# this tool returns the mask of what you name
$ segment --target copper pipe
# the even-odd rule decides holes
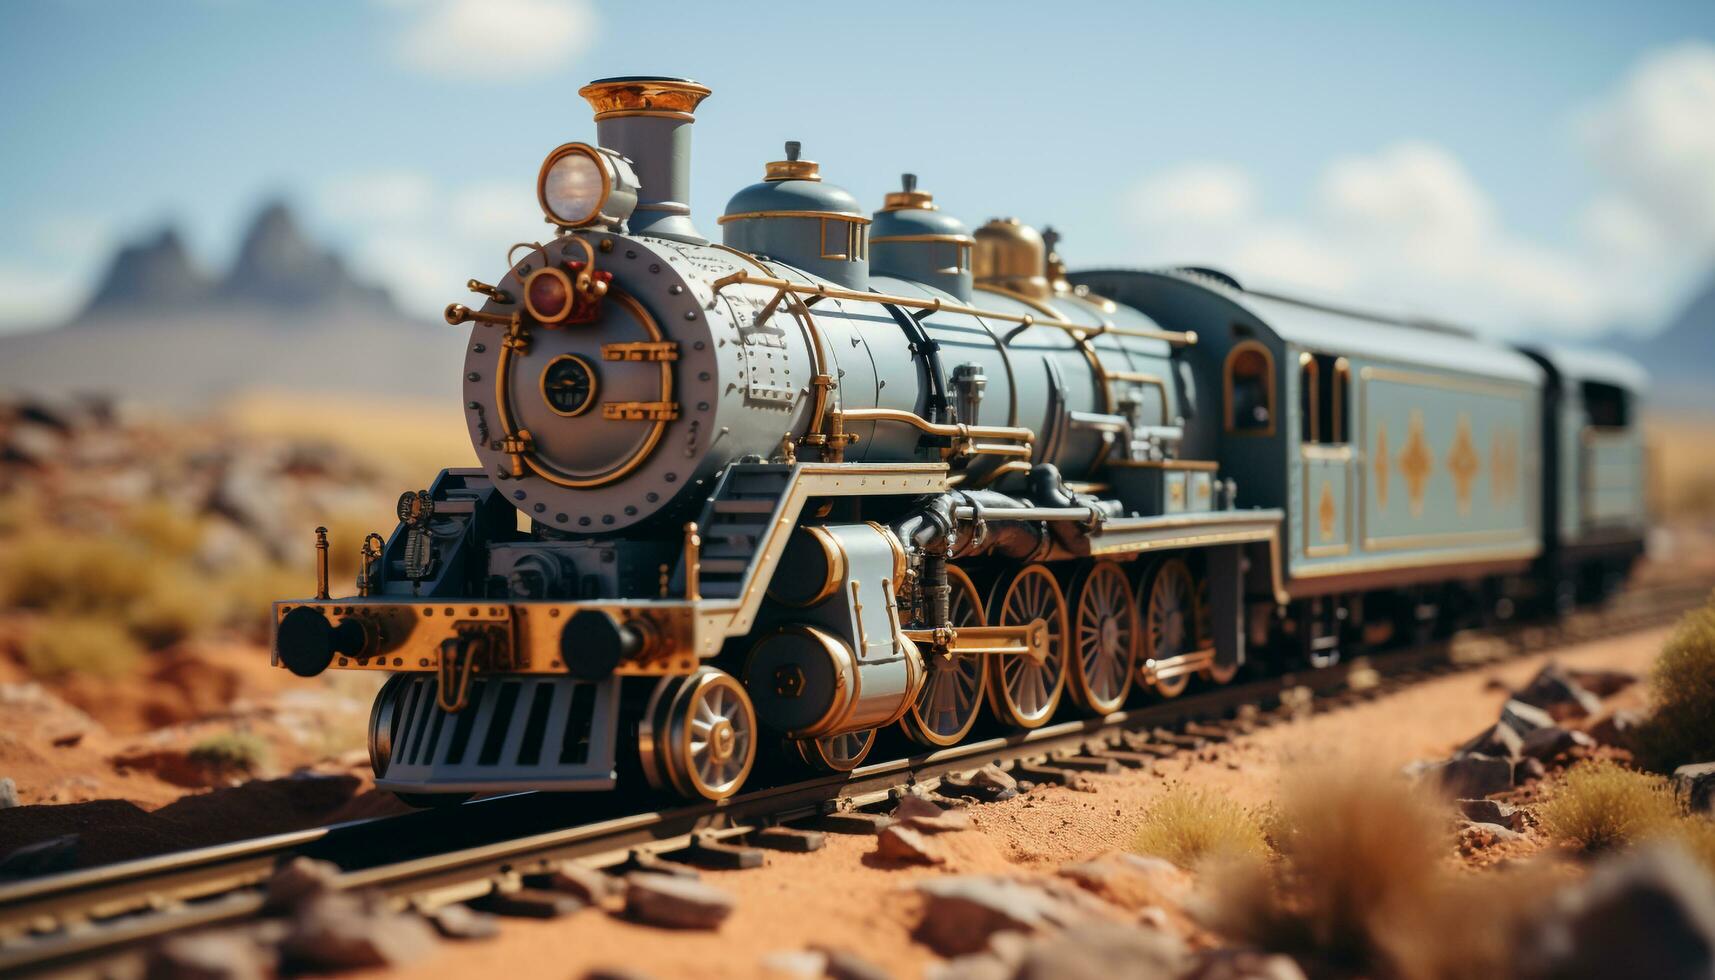
[[[697,522],[688,522],[685,526],[684,553],[685,573],[685,600],[690,601],[700,601],[700,551],[701,541]]]
[[[315,596],[316,600],[326,600],[330,598],[329,589],[329,544],[327,528],[319,525],[315,530],[316,536],[316,553],[317,590]]]

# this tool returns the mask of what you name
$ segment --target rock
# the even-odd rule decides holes
[[[826,975],[827,957],[818,951],[810,950],[783,950],[763,956],[759,964],[765,976],[785,978],[802,978],[806,980],[816,980]]]
[[[291,911],[313,898],[338,891],[336,883],[341,872],[338,866],[330,862],[297,856],[278,869],[267,882],[263,911],[276,913]]]
[[[298,907],[289,932],[280,945],[282,955],[296,967],[317,970],[351,969],[371,967],[398,967],[418,959],[435,946],[433,931],[421,918],[388,910],[379,900],[366,900],[340,892],[313,896]]]
[[[1037,933],[1100,921],[1104,905],[1070,885],[1058,890],[1049,882],[1027,882],[1003,877],[978,875],[934,878],[916,882],[914,888],[928,899],[917,937],[943,956],[958,956],[983,950],[991,935],[1004,931]]]
[[[1305,974],[1294,959],[1283,954],[1272,954],[1257,950],[1223,948],[1204,951],[1198,955],[1191,969],[1180,975],[1179,980],[1305,980]]]
[[[1066,777],[1064,784],[1068,789],[1078,792],[1091,793],[1099,792],[1100,788],[1094,779],[1082,773],[1069,773]]]
[[[1061,867],[1056,873],[1098,897],[1122,908],[1139,909],[1153,905],[1181,903],[1191,890],[1191,878],[1185,871],[1162,859],[1126,853],[1112,853],[1091,860],[1071,863]]]
[[[1542,709],[1514,698],[1506,702],[1503,706],[1500,720],[1522,736],[1527,735],[1532,731],[1555,724],[1554,718]]]
[[[1514,699],[1542,709],[1557,721],[1588,717],[1601,711],[1600,698],[1581,686],[1560,664],[1551,661],[1543,667],[1532,681],[1514,695]]]
[[[581,980],[655,980],[651,975],[638,970],[622,967],[595,967],[582,974]]]
[[[1510,759],[1496,758],[1479,754],[1472,754],[1432,764],[1425,768],[1423,775],[1434,780],[1443,792],[1454,799],[1479,798],[1510,789],[1513,784],[1513,763]]]
[[[592,869],[572,861],[565,861],[547,879],[545,887],[571,895],[590,905],[602,905],[608,898],[617,896],[624,891],[624,882],[615,876]]]
[[[32,877],[72,870],[76,865],[81,845],[80,834],[69,834],[43,840],[14,849],[0,858],[0,880]]]
[[[926,980],[1012,980],[1033,941],[1021,933],[1001,932],[992,937],[987,948],[980,952],[957,957],[940,964],[931,965],[925,972]]]
[[[729,893],[701,882],[657,873],[640,872],[627,875],[625,882],[625,912],[627,916],[649,924],[682,929],[717,929],[731,914],[735,907],[735,901]]]
[[[1468,821],[1499,825],[1515,831],[1521,830],[1523,822],[1523,814],[1517,807],[1499,801],[1487,799],[1462,799],[1455,802],[1459,811]]]
[[[1579,686],[1600,698],[1607,698],[1635,684],[1639,679],[1636,674],[1624,671],[1608,669],[1568,669],[1565,673]]]
[[[858,954],[849,950],[835,947],[818,945],[811,947],[826,958],[825,976],[833,980],[889,980],[890,976],[889,972]]]
[[[1165,910],[1161,906],[1149,905],[1139,910],[1137,920],[1140,924],[1151,928],[1166,929],[1169,925],[1169,918]]]
[[[1498,758],[1518,758],[1523,738],[1515,729],[1504,723],[1498,722],[1479,733],[1456,750],[1454,756],[1483,755]]]
[[[0,778],[0,809],[12,808],[20,805],[15,782],[10,777]]]
[[[494,914],[477,911],[464,904],[454,903],[438,908],[428,915],[427,919],[444,938],[460,940],[491,938],[499,933],[498,917]]]
[[[1629,709],[1622,709],[1614,711],[1605,712],[1589,720],[1585,727],[1585,731],[1597,744],[1632,749],[1634,735],[1645,717],[1642,712]]]
[[[1674,771],[1673,778],[1675,790],[1684,807],[1692,813],[1715,811],[1715,762],[1680,766]]]
[[[1522,839],[1523,835],[1499,824],[1467,821],[1461,829],[1459,835],[1460,848],[1467,853],[1488,848],[1498,844]]]
[[[909,794],[902,799],[892,814],[896,826],[902,825],[915,830],[933,834],[951,831],[970,829],[970,818],[968,813],[962,810],[945,810],[927,799]]]
[[[144,975],[147,980],[262,980],[275,974],[277,957],[248,934],[238,929],[177,935],[165,938],[150,951]]]
[[[1181,974],[1189,960],[1184,943],[1170,933],[1111,923],[1095,923],[1072,927],[1064,932],[1043,938],[1031,944],[1014,975],[1015,980],[1108,980],[1115,977],[1174,977]]]
[[[1544,778],[1547,773],[1547,768],[1541,760],[1534,758],[1526,757],[1518,762],[1514,768],[1513,779],[1514,785],[1522,785],[1526,783]]]
[[[878,832],[875,853],[878,857],[888,861],[934,865],[944,864],[947,858],[925,833],[901,824],[891,824]]]
[[[1660,843],[1641,847],[1598,864],[1584,883],[1561,890],[1542,914],[1528,927],[1518,947],[1516,974],[1529,980],[1593,977],[1648,977],[1654,980],[1705,980],[1715,974],[1715,885],[1687,851],[1675,844]]]
[[[969,797],[989,802],[998,802],[1015,797],[1019,792],[1017,782],[1011,775],[994,764],[989,764],[973,772],[967,777],[948,776],[941,779],[940,791],[946,795],[958,797]]]
[[[1566,754],[1575,748],[1590,748],[1595,746],[1595,740],[1586,733],[1554,725],[1534,730],[1522,740],[1521,752],[1524,756],[1546,762]]]

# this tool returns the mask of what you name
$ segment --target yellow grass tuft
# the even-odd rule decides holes
[[[1266,854],[1268,849],[1261,821],[1257,815],[1222,796],[1205,790],[1176,784],[1149,808],[1134,840],[1133,849],[1140,853],[1162,857],[1186,868],[1211,857],[1224,856],[1258,857]]]
[[[1625,846],[1644,836],[1664,831],[1681,813],[1668,781],[1660,777],[1632,770],[1605,759],[1582,761],[1556,778],[1549,788],[1547,800],[1535,810],[1544,828],[1552,837],[1586,851],[1600,851]]]
[[[1700,863],[1710,875],[1715,876],[1715,816],[1693,815],[1681,819],[1662,836],[1677,842]]]
[[[204,738],[191,747],[187,754],[191,761],[223,774],[240,773],[251,774],[257,771],[266,760],[268,745],[260,736],[246,732],[227,732]]]
[[[1640,761],[1663,773],[1684,764],[1715,759],[1715,596],[1708,604],[1682,617],[1651,670],[1651,713],[1635,734]]]
[[[84,615],[61,615],[49,617],[35,624],[23,641],[21,650],[26,666],[34,676],[51,679],[73,675],[90,675],[100,677],[119,677],[131,673],[141,661],[143,652],[139,644],[123,626],[109,619]]]

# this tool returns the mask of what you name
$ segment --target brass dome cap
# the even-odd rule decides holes
[[[1046,263],[1046,245],[1041,235],[1034,229],[1015,218],[1008,217],[991,220],[975,232],[975,245],[973,257],[973,273],[976,284],[1002,289],[1035,298],[1046,298],[1053,292],[1045,275]]]
[[[890,192],[885,195],[882,211],[917,210],[939,210],[929,192],[917,190],[917,175],[908,173],[902,175],[902,190]]]
[[[814,161],[800,159],[801,145],[800,141],[786,141],[785,146],[786,160],[769,162],[766,166],[764,180],[769,181],[797,180],[820,181],[819,164]]]

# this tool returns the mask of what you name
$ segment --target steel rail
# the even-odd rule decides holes
[[[671,853],[776,825],[887,802],[912,785],[933,790],[943,777],[993,762],[1041,766],[1115,744],[1121,733],[1226,717],[1244,706],[1277,707],[1290,689],[1303,688],[1324,699],[1340,691],[1366,698],[1387,692],[1385,685],[1364,693],[1348,684],[1355,670],[1373,670],[1383,678],[1407,684],[1423,677],[1656,625],[1708,597],[1710,584],[1663,583],[1625,593],[1599,613],[1579,613],[1560,623],[1530,623],[1460,634],[1449,640],[1361,657],[1326,669],[1282,674],[1216,689],[1193,698],[1163,702],[867,765],[852,772],[753,790],[725,801],[628,814],[364,866],[346,867],[334,887],[382,892],[403,906],[430,909],[517,886],[522,877],[550,871],[565,860],[609,868],[641,854]],[[505,805],[535,798],[530,794],[469,803],[452,810],[359,821],[114,864],[0,886],[0,974],[61,968],[174,932],[253,918],[263,910],[262,883],[289,854],[338,857],[342,842],[378,833],[399,838],[398,823],[429,817],[491,821]],[[1512,640],[1507,653],[1461,662],[1460,641]]]

